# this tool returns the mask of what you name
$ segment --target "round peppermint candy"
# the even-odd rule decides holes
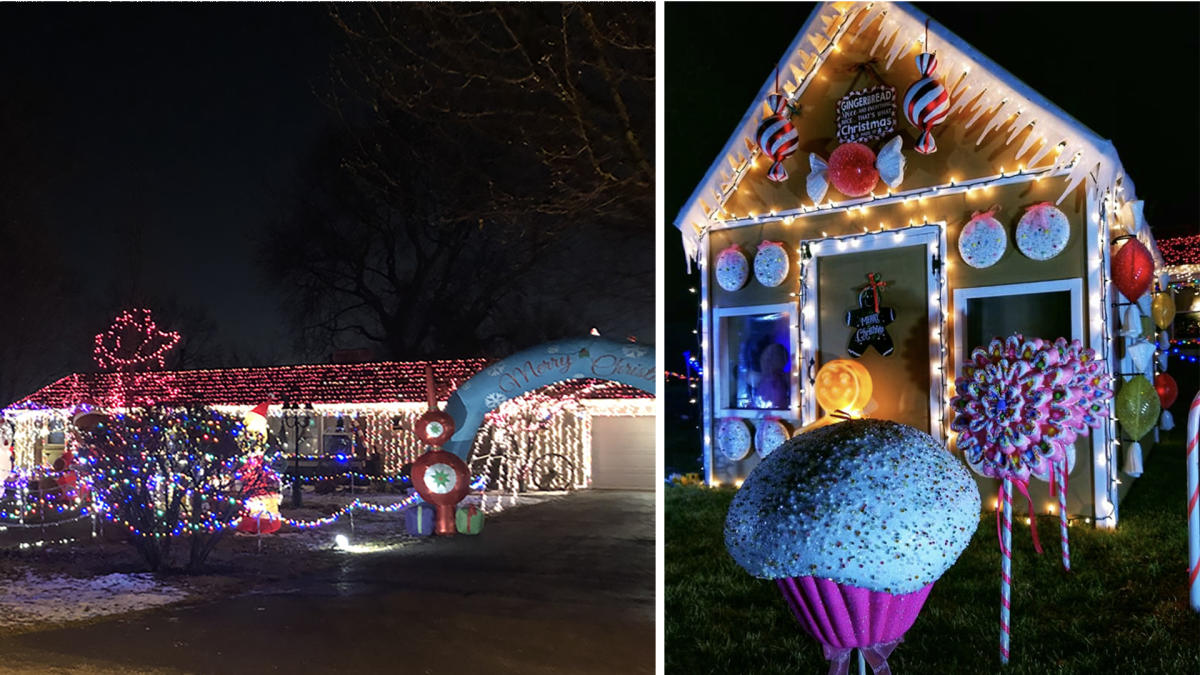
[[[780,420],[769,419],[760,421],[756,432],[755,449],[758,455],[764,458],[790,438],[788,427]]]
[[[749,270],[749,264],[745,256],[735,244],[722,251],[717,257],[716,272],[716,279],[719,286],[726,291],[735,291],[743,287],[748,280]]]
[[[764,241],[759,244],[754,260],[754,274],[759,283],[767,287],[776,287],[784,282],[788,274],[789,262],[787,254],[783,244],[779,242]]]
[[[427,468],[423,476],[423,481],[426,488],[431,492],[435,494],[446,494],[450,492],[455,488],[457,481],[457,476],[453,467],[443,463],[434,463]]]
[[[1042,261],[1052,259],[1063,251],[1069,242],[1070,226],[1067,216],[1059,209],[1048,203],[1041,203],[1029,207],[1021,218],[1016,230],[1016,241],[1018,249],[1025,255],[1033,260]]]
[[[987,268],[998,262],[1005,252],[1007,244],[1007,234],[1003,225],[993,216],[992,212],[975,213],[963,229],[958,242],[960,256],[970,266],[976,268]]]
[[[717,432],[717,446],[720,453],[726,458],[732,461],[739,461],[744,459],[749,455],[751,448],[751,430],[749,424],[742,418],[726,418],[720,422]]]

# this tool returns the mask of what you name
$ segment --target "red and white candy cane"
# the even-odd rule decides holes
[[[1190,604],[1194,611],[1200,612],[1200,547],[1200,478],[1200,424],[1200,391],[1190,405],[1188,417],[1186,462],[1188,498],[1188,563]]]
[[[1011,591],[1011,542],[1012,520],[1012,478],[1004,478],[1001,489],[1001,501],[1000,505],[1003,510],[1003,529],[1001,533],[1001,550],[1002,554],[1001,577],[1000,638],[1000,654],[1001,664],[1009,663]]]
[[[1062,563],[1065,570],[1070,571],[1069,537],[1068,532],[1067,497],[1068,468],[1067,461],[1064,459],[1051,469],[1060,471],[1058,488],[1059,514],[1062,557]]]

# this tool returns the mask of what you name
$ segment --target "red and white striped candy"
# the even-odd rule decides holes
[[[933,73],[937,66],[936,55],[929,53],[921,53],[915,59],[922,78],[913,83],[905,93],[902,107],[905,118],[922,132],[913,148],[921,154],[932,154],[937,148],[931,133],[932,127],[942,123],[948,114],[950,105],[948,92],[942,83],[933,77]]]
[[[757,143],[764,153],[774,161],[766,176],[774,182],[781,182],[787,179],[788,175],[782,164],[783,160],[795,153],[799,146],[798,131],[788,118],[781,114],[777,114],[766,118],[759,126],[756,135]]]

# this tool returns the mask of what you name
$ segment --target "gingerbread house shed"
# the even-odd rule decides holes
[[[951,429],[955,377],[973,349],[1012,334],[1079,341],[1107,363],[1114,387],[1139,374],[1153,380],[1160,359],[1130,358],[1126,344],[1162,342],[1147,318],[1163,265],[1134,188],[1113,146],[908,3],[837,2],[818,5],[784,53],[702,180],[675,219],[687,256],[700,269],[704,477],[709,484],[740,482],[781,439],[830,412],[818,406],[817,375],[830,362],[850,363],[848,376],[865,371],[873,390],[856,413],[898,421],[926,431],[956,452],[956,435]],[[1119,500],[1137,475],[1129,439],[1108,400],[1109,418],[1075,443],[1067,505],[1072,516],[1105,527],[1116,526]],[[1043,482],[1029,486],[1039,511],[1055,508]],[[1147,287],[1128,299],[1121,292],[1126,276]],[[995,494],[994,481],[979,476],[984,495]]]

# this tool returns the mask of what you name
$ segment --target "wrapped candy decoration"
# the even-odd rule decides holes
[[[794,154],[799,145],[798,131],[790,119],[792,111],[786,97],[776,93],[768,96],[767,103],[773,112],[760,123],[755,135],[756,142],[765,155],[773,161],[766,176],[773,182],[784,182],[789,176],[782,164],[784,160]]]
[[[901,151],[902,143],[900,136],[896,136],[883,145],[878,156],[868,147],[858,143],[841,144],[830,156],[828,162],[815,154],[810,155],[811,171],[807,178],[806,187],[807,193],[814,203],[820,203],[825,197],[830,183],[840,192],[849,197],[861,197],[870,194],[875,188],[881,178],[889,187],[897,187],[903,181],[905,161]]]
[[[904,95],[902,107],[905,118],[922,132],[915,144],[914,149],[920,154],[931,154],[936,152],[937,148],[931,133],[933,127],[943,122],[948,114],[950,106],[949,94],[943,84],[932,76],[937,67],[937,60],[935,54],[924,52],[915,57],[917,67],[922,77],[911,85]]]
[[[1153,277],[1154,262],[1150,253],[1137,238],[1130,238],[1116,251],[1111,260],[1111,265],[1114,283],[1125,298],[1132,301],[1136,301],[1149,290]]]
[[[1128,475],[1136,477],[1142,474],[1142,455],[1140,441],[1153,427],[1159,417],[1161,410],[1158,394],[1148,379],[1141,375],[1136,375],[1122,385],[1116,396],[1116,413],[1122,427],[1133,442],[1127,448],[1126,461],[1123,469]]]
[[[1172,324],[1176,311],[1175,303],[1170,294],[1163,292],[1155,293],[1152,301],[1151,312],[1153,318],[1156,326],[1160,329],[1165,330]]]
[[[1167,373],[1160,373],[1155,376],[1154,385],[1156,391],[1159,397],[1161,407],[1164,409],[1171,407],[1177,399],[1178,393],[1178,386],[1172,376]]]
[[[916,619],[934,583],[958,559],[978,526],[979,491],[961,464],[927,433],[891,421],[855,419],[799,434],[771,453],[749,474],[729,508],[725,524],[725,545],[734,561],[754,577],[774,580],[801,628],[821,644],[834,672],[845,672],[853,649],[859,649],[876,673],[888,673],[886,659]]]

